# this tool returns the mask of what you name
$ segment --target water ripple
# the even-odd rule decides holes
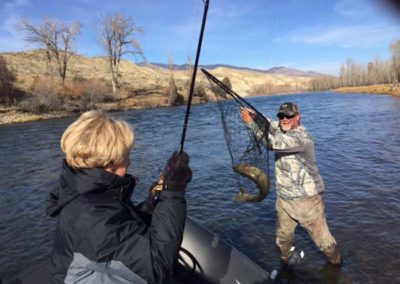
[[[314,137],[317,160],[326,185],[324,197],[328,222],[331,230],[340,245],[344,258],[344,264],[339,272],[326,270],[324,258],[301,227],[297,231],[296,244],[306,251],[306,258],[298,268],[297,283],[396,283],[400,281],[400,259],[395,253],[400,250],[399,202],[400,161],[400,102],[398,98],[376,95],[316,93],[312,94],[250,98],[251,103],[271,117],[275,117],[276,110],[283,101],[292,101],[299,104],[302,111],[302,122]],[[0,151],[3,162],[0,167],[0,277],[10,278],[25,269],[47,259],[51,249],[55,221],[44,215],[44,202],[47,192],[57,184],[62,154],[58,144],[62,133],[74,118],[56,120],[42,121],[0,127]],[[275,190],[259,204],[237,203],[232,199],[238,190],[226,146],[215,102],[192,107],[185,148],[190,155],[194,177],[187,190],[188,210],[190,216],[248,255],[267,270],[271,270],[279,266],[279,253],[275,246]],[[143,200],[147,195],[148,188],[157,178],[170,154],[178,149],[185,107],[176,107],[116,113],[133,124],[136,132],[136,141],[131,155],[132,165],[131,173],[140,178],[135,193],[135,203]]]

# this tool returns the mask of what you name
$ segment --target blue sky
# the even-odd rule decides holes
[[[392,41],[400,38],[400,11],[394,12],[393,7],[382,5],[382,0],[210,0],[209,10],[200,60],[200,64],[225,64],[262,69],[281,66],[338,75],[340,66],[348,58],[352,58],[358,63],[364,64],[378,57],[385,60],[390,58],[389,46]],[[148,61],[166,63],[170,54],[176,64],[185,64],[190,55],[194,60],[204,7],[203,0],[116,0],[112,1],[90,0],[1,0],[0,9],[0,52],[25,50],[36,48],[23,41],[24,34],[16,28],[19,20],[22,16],[37,25],[44,16],[70,23],[79,20],[84,26],[75,44],[75,51],[86,56],[96,56],[105,54],[98,42],[97,30],[100,16],[115,12],[121,12],[135,20],[136,24],[144,28],[145,33],[138,36]]]

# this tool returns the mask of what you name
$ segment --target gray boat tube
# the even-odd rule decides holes
[[[244,254],[228,244],[217,236],[190,218],[187,218],[183,241],[181,247],[180,258],[179,260],[180,264],[194,270],[194,274],[198,275],[209,283],[232,284],[250,283],[253,284],[266,283],[269,278],[269,273],[267,272]],[[188,284],[193,282],[184,282]]]
[[[179,264],[176,271],[175,283],[186,284],[256,284],[269,283],[269,273],[245,255],[196,222],[196,221],[187,217],[179,259]],[[18,278],[3,284],[52,284],[47,262]]]

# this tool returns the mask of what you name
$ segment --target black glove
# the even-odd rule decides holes
[[[180,156],[178,151],[175,151],[169,159],[165,167],[164,172],[164,190],[177,191],[183,191],[192,178],[192,172],[189,166],[189,155],[183,151]]]
[[[126,178],[127,183],[119,189],[119,201],[125,203],[126,203],[130,200],[136,184],[136,181],[134,177],[128,174],[126,174],[124,178],[125,180]]]

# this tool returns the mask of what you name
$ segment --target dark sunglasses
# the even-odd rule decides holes
[[[291,115],[291,116],[284,114],[280,113],[282,114],[278,114],[277,117],[281,120],[285,118],[287,119],[291,119],[295,117],[297,115]]]

